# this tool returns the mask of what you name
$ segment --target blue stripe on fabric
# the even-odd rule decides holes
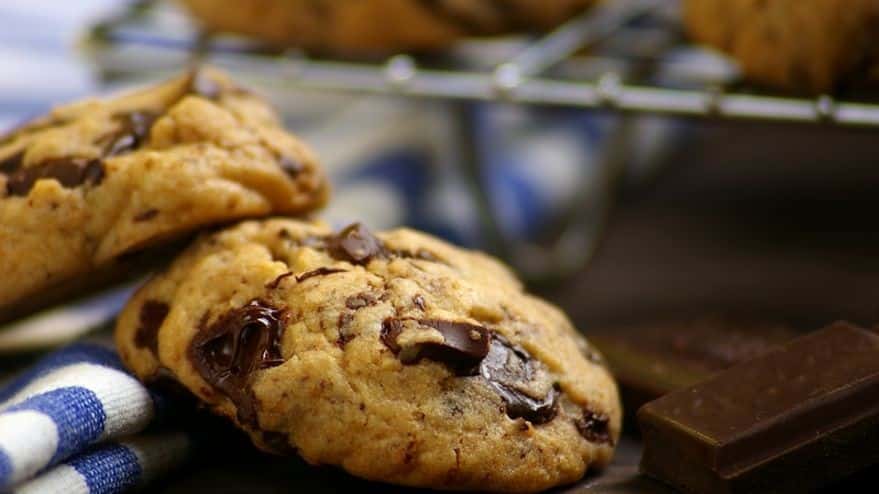
[[[89,489],[90,494],[110,494],[121,493],[132,488],[140,481],[142,474],[142,468],[137,459],[136,455],[127,447],[115,444],[96,447],[79,455],[68,463],[72,467],[83,477]]]
[[[27,410],[40,412],[50,417],[57,426],[58,436],[58,445],[55,453],[50,461],[50,466],[81,450],[95,441],[104,430],[106,415],[102,404],[93,391],[80,387],[65,387],[30,397],[22,402],[7,409],[8,412]]]
[[[6,401],[34,380],[64,366],[77,363],[92,363],[116,369],[123,370],[121,360],[112,349],[93,343],[77,343],[55,352],[42,359],[14,379],[0,390],[0,403]]]
[[[0,485],[2,485],[11,478],[12,474],[12,464],[10,459],[4,451],[0,450]]]

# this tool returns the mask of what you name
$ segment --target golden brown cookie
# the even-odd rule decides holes
[[[325,226],[284,219],[248,222],[203,237],[136,294],[119,317],[116,342],[124,362],[144,381],[173,378],[213,409],[247,431],[260,448],[282,454],[296,451],[309,463],[336,465],[368,479],[432,488],[513,491],[533,491],[571,482],[610,461],[620,428],[620,408],[616,386],[600,358],[559,309],[524,292],[519,282],[504,266],[486,255],[457,248],[425,234],[403,229],[374,234],[357,224],[335,233]]]
[[[171,242],[204,227],[243,218],[279,214],[302,214],[319,207],[326,201],[327,185],[310,151],[281,127],[271,109],[262,100],[231,82],[224,74],[205,68],[158,85],[110,99],[83,101],[64,106],[0,138],[0,320],[13,318],[33,309],[129,274],[132,265],[148,259],[133,254]]]
[[[695,40],[712,46],[731,55],[739,63],[746,78],[762,84],[803,93],[817,93],[833,91],[839,83],[851,78],[867,78],[871,67],[879,65],[879,0],[684,0],[684,21],[689,32]]]
[[[371,54],[398,51],[424,51],[444,48],[463,37],[494,35],[514,31],[545,30],[553,27],[593,4],[596,0],[180,0],[207,31],[246,34],[274,45],[296,46],[315,51],[349,54]]]

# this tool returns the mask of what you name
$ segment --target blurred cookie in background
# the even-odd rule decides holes
[[[247,35],[277,46],[293,46],[320,53],[364,55],[403,51],[428,51],[446,48],[461,38],[495,35],[523,31],[546,31],[594,4],[595,0],[351,0],[346,1],[306,0],[179,0],[207,32],[223,32]]]
[[[753,82],[799,93],[815,94],[834,91],[844,84],[859,84],[858,79],[872,79],[874,83],[879,81],[879,6],[878,0],[684,0],[684,23],[692,38],[727,53],[739,63],[744,77]]]

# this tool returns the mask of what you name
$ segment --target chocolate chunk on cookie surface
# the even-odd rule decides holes
[[[423,358],[445,363],[454,367],[472,367],[482,361],[488,353],[491,335],[485,327],[464,322],[424,319],[405,319],[389,318],[383,322],[381,338],[385,345],[400,356],[402,363],[412,364]],[[416,338],[408,338],[404,348],[398,340],[409,324],[433,329],[440,336],[439,340],[432,334],[420,341]]]
[[[531,385],[536,379],[536,374],[544,370],[541,363],[534,360],[524,349],[515,347],[503,338],[495,337],[485,359],[480,363],[479,373],[498,393],[503,398],[507,415],[512,418],[523,418],[533,423],[540,424],[550,421],[556,416],[558,392],[555,388],[536,392],[531,389]]]
[[[257,426],[255,401],[250,384],[251,375],[257,370],[280,365],[283,361],[280,350],[280,342],[285,326],[285,310],[276,308],[261,300],[254,300],[242,307],[229,311],[213,324],[200,332],[189,347],[190,358],[201,377],[234,402],[241,422]]]

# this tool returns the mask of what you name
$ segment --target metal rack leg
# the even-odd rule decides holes
[[[547,282],[572,275],[584,267],[597,249],[608,217],[613,207],[629,156],[628,151],[633,134],[634,116],[623,116],[604,143],[605,151],[596,165],[599,171],[594,182],[584,177],[579,185],[577,194],[563,215],[563,224],[555,242],[549,245],[542,245],[522,239],[511,240],[504,231],[494,210],[484,173],[484,163],[479,155],[476,140],[475,109],[471,104],[460,102],[453,105],[454,122],[458,135],[457,144],[460,148],[460,159],[472,201],[476,208],[482,231],[483,247],[490,252],[506,260],[527,280],[537,282]]]
[[[598,174],[594,182],[584,177],[579,184],[578,191],[562,218],[562,225],[554,243],[550,245],[541,245],[531,242],[520,242],[512,252],[510,261],[526,279],[536,282],[552,282],[572,275],[584,268],[598,249],[608,220],[616,201],[629,157],[630,144],[634,135],[634,116],[623,116],[603,144],[605,151],[597,162]]]
[[[485,180],[483,163],[478,150],[476,135],[475,114],[476,110],[473,103],[467,102],[454,102],[449,104],[452,110],[452,118],[456,133],[456,144],[459,149],[459,156],[461,167],[464,173],[472,201],[476,208],[481,228],[481,239],[486,250],[505,259],[509,257],[508,245],[505,235],[492,206],[490,194]]]

